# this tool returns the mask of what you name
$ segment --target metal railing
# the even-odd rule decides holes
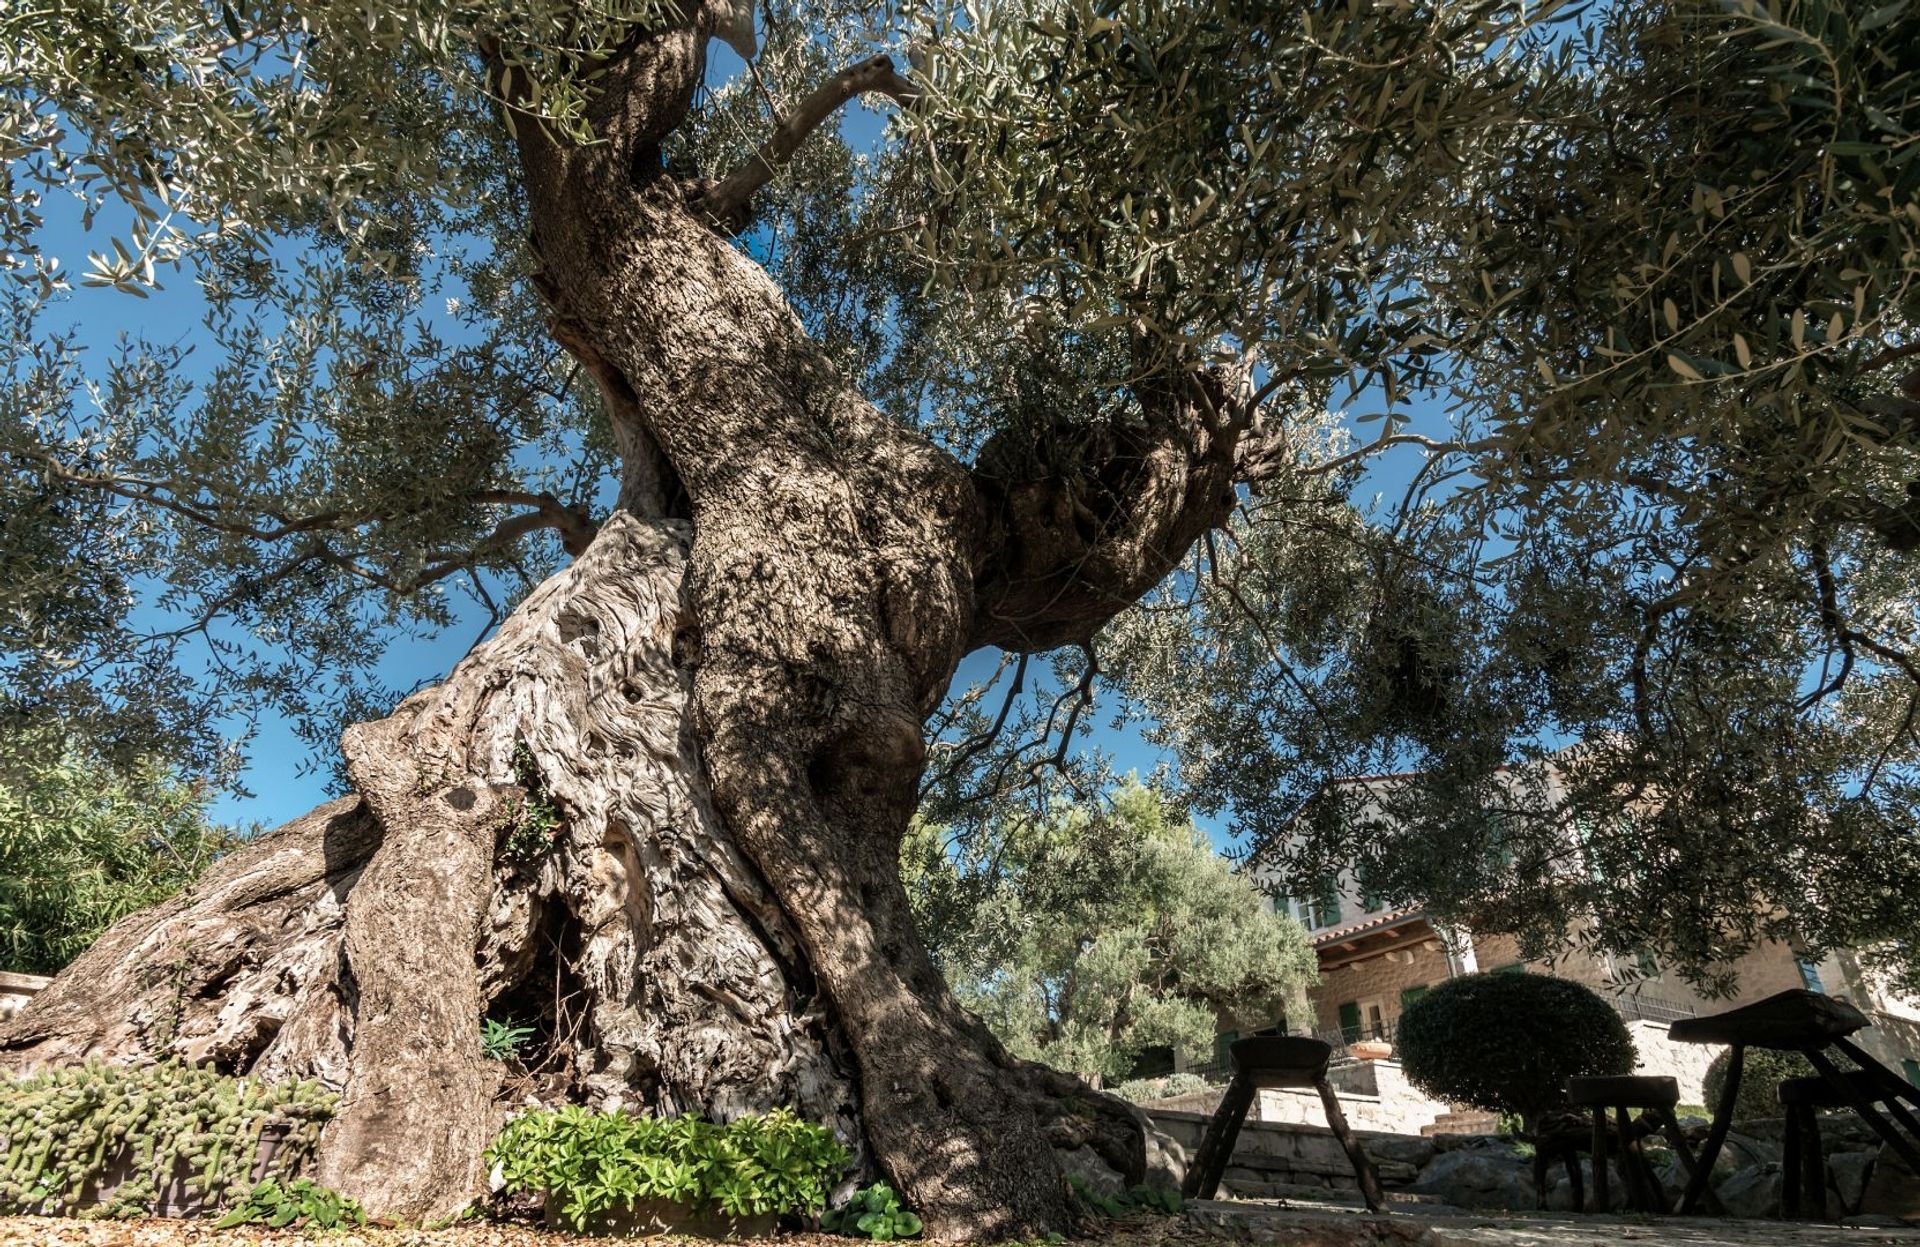
[[[1691,1004],[1641,995],[1603,995],[1603,999],[1624,1019],[1667,1023],[1695,1016],[1698,1010]],[[1338,1027],[1315,1032],[1312,1037],[1327,1043],[1333,1048],[1331,1064],[1336,1066],[1355,1062],[1360,1059],[1352,1055],[1350,1045],[1364,1041],[1385,1041],[1391,1043],[1397,1038],[1398,1017],[1376,1024],[1368,1023],[1353,1027]],[[1184,1072],[1200,1076],[1210,1083],[1225,1084],[1234,1072],[1222,1053],[1222,1059],[1204,1066],[1190,1067]]]

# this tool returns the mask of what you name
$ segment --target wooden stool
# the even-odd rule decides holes
[[[1725,1083],[1697,1169],[1691,1177],[1680,1210],[1691,1212],[1707,1188],[1711,1171],[1732,1122],[1747,1047],[1800,1052],[1809,1060],[1840,1105],[1853,1108],[1884,1142],[1920,1173],[1920,1124],[1901,1101],[1920,1108],[1920,1092],[1846,1038],[1869,1025],[1865,1016],[1846,1002],[1806,990],[1790,990],[1721,1014],[1674,1021],[1669,1036],[1677,1041],[1728,1045],[1731,1050]],[[1854,1077],[1843,1075],[1826,1051],[1830,1046],[1860,1066]],[[1884,1102],[1906,1131],[1905,1135],[1873,1107],[1875,1097]],[[1817,1188],[1824,1203],[1824,1177]],[[1787,1202],[1783,1180],[1783,1211]],[[1795,1166],[1784,1166],[1792,1176]]]
[[[1591,1109],[1591,1146],[1594,1160],[1595,1211],[1607,1212],[1610,1200],[1607,1160],[1610,1149],[1607,1119],[1609,1110],[1613,1111],[1615,1143],[1627,1189],[1629,1210],[1648,1212],[1671,1211],[1663,1187],[1642,1150],[1641,1139],[1657,1128],[1664,1133],[1690,1180],[1698,1173],[1695,1158],[1674,1113],[1680,1097],[1675,1078],[1630,1075],[1575,1077],[1568,1080],[1569,1101],[1577,1107]],[[1706,1194],[1715,1212],[1722,1212],[1717,1199],[1709,1189]],[[1629,1115],[1634,1109],[1644,1110],[1637,1123]]]
[[[1861,1069],[1840,1072],[1840,1084],[1851,1087],[1852,1095],[1846,1094],[1822,1076],[1793,1078],[1782,1081],[1777,1093],[1784,1110],[1782,1216],[1790,1219],[1800,1217],[1803,1190],[1809,1197],[1811,1219],[1826,1218],[1826,1168],[1817,1110],[1852,1107],[1861,1102],[1882,1103],[1904,1126],[1920,1138],[1910,1113],[1896,1098],[1890,1098],[1874,1072]]]
[[[1585,1115],[1578,1113],[1557,1111],[1542,1115],[1534,1133],[1526,1139],[1534,1145],[1533,1176],[1537,1205],[1544,1210],[1547,1202],[1547,1174],[1554,1160],[1563,1163],[1570,1187],[1573,1209],[1579,1212],[1585,1205],[1584,1182],[1579,1165],[1580,1154],[1591,1146]]]
[[[1328,1043],[1305,1037],[1254,1037],[1235,1041],[1230,1047],[1234,1074],[1205,1132],[1182,1189],[1186,1199],[1212,1199],[1231,1160],[1236,1139],[1258,1088],[1312,1088],[1319,1093],[1330,1128],[1349,1158],[1368,1209],[1379,1212],[1385,1200],[1374,1166],[1354,1138],[1326,1074],[1332,1051]]]

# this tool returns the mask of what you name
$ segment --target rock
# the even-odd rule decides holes
[[[1743,1168],[1715,1183],[1715,1191],[1730,1216],[1738,1218],[1766,1218],[1779,1216],[1782,1169],[1777,1161]]]
[[[1071,1149],[1056,1149],[1055,1154],[1068,1178],[1077,1178],[1089,1190],[1099,1195],[1112,1196],[1123,1193],[1126,1188],[1124,1176],[1114,1169],[1091,1147],[1084,1146]]]
[[[1485,1148],[1463,1148],[1441,1152],[1421,1170],[1418,1180],[1407,1189],[1413,1193],[1435,1195],[1446,1203],[1460,1207],[1523,1210],[1534,1208],[1536,1202],[1532,1184],[1530,1162],[1505,1145],[1498,1151]]]
[[[1848,1213],[1858,1212],[1876,1154],[1869,1151],[1832,1153],[1827,1158],[1831,1186],[1837,1198],[1839,1210]]]
[[[1781,1161],[1783,1148],[1774,1140],[1736,1132],[1728,1133],[1715,1168],[1736,1171]]]
[[[1594,1171],[1590,1156],[1583,1156],[1579,1163],[1582,1180],[1583,1205],[1579,1210],[1573,1207],[1572,1186],[1567,1178],[1564,1165],[1556,1163],[1550,1171],[1546,1207],[1550,1211],[1585,1211],[1592,1206],[1595,1195]],[[1615,1165],[1609,1162],[1607,1169],[1609,1184],[1609,1209],[1617,1211],[1625,1208],[1627,1197],[1625,1184]]]
[[[1143,1129],[1145,1149],[1145,1181],[1147,1185],[1179,1190],[1184,1182],[1189,1162],[1188,1150],[1170,1133],[1162,1128],[1146,1113],[1140,1112],[1136,1117]]]
[[[1362,1138],[1362,1147],[1377,1164],[1396,1163],[1410,1165],[1417,1169],[1428,1163],[1437,1154],[1438,1148],[1433,1138],[1417,1136],[1395,1136],[1379,1135]]]
[[[1873,1165],[1862,1194],[1859,1210],[1862,1215],[1894,1216],[1910,1224],[1920,1224],[1920,1181],[1898,1153],[1883,1145]]]

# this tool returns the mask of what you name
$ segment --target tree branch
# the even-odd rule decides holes
[[[739,232],[747,223],[752,196],[766,185],[813,132],[848,101],[865,92],[876,92],[887,95],[905,107],[920,96],[920,88],[896,72],[892,59],[882,54],[843,69],[802,99],[750,158],[704,192],[692,206],[728,234]]]

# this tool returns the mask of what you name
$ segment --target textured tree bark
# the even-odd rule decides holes
[[[320,1176],[391,1216],[428,1217],[454,1212],[481,1192],[481,1153],[505,1106],[494,1102],[497,1074],[480,1060],[478,1029],[486,1004],[533,983],[560,993],[572,1027],[573,1074],[556,1092],[570,1099],[727,1116],[789,1104],[862,1147],[855,1090],[834,1048],[838,1040],[784,915],[713,812],[689,725],[688,674],[674,652],[688,621],[683,601],[687,526],[615,513],[581,560],[538,590],[440,686],[409,699],[390,719],[352,729],[344,743],[359,796],[334,802],[236,852],[181,897],[119,923],[26,1009],[0,1027],[0,1067],[177,1056],[263,1077],[315,1077],[343,1090],[342,1110],[321,1141]],[[530,763],[562,826],[530,859],[507,852],[527,808],[515,774]]]
[[[987,641],[1080,639],[1154,581],[1230,503],[1234,426],[1203,386],[1161,403],[1155,425],[1108,448],[1118,470],[1075,504],[1098,514],[1091,530],[1054,522],[1042,473],[1018,478],[998,459],[980,476],[855,393],[811,342],[766,273],[713,231],[659,167],[657,145],[677,125],[700,78],[702,32],[687,27],[642,38],[605,67],[593,118],[604,143],[572,148],[526,117],[518,127],[536,253],[557,336],[592,371],[628,459],[621,505],[575,564],[538,590],[446,680],[344,740],[357,798],[331,804],[237,854],[182,899],[126,921],[0,1033],[0,1064],[183,1055],[265,1075],[310,1074],[343,1088],[343,1111],[323,1140],[322,1175],[380,1211],[414,1217],[457,1210],[479,1185],[479,1153],[499,1111],[476,1036],[487,1003],[549,987],[579,1030],[567,1096],[726,1117],[783,1103],[834,1126],[920,1210],[937,1239],[1028,1237],[1070,1226],[1069,1171],[1127,1183],[1172,1170],[1142,1113],[1069,1077],[1016,1060],[950,994],[914,930],[897,863],[924,764],[923,726],[967,650]],[[529,799],[558,810],[556,842],[524,858]],[[692,522],[641,515],[673,498]]]

